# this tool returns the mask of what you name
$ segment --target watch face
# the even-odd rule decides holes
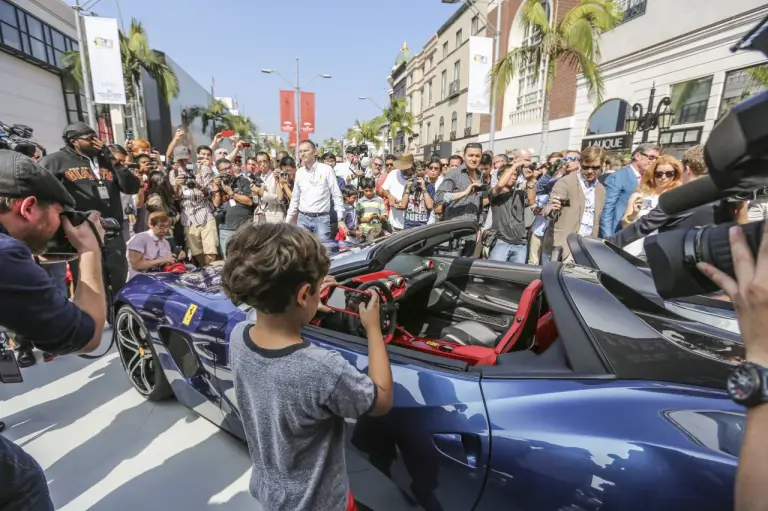
[[[728,391],[732,399],[740,404],[748,405],[762,401],[761,383],[759,370],[750,364],[743,364],[733,369],[728,381]]]

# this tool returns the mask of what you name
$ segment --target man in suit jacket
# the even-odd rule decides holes
[[[567,243],[567,235],[577,233],[587,236],[597,236],[599,229],[599,223],[605,200],[605,188],[597,180],[602,168],[603,150],[596,147],[587,147],[581,154],[581,167],[577,172],[573,172],[561,179],[554,185],[549,202],[543,212],[552,219],[545,235],[548,240],[548,245],[562,248],[562,260],[567,261],[572,259]]]
[[[630,165],[616,171],[605,179],[606,198],[600,221],[599,237],[604,238],[612,236],[622,228],[621,220],[625,212],[630,195],[636,190],[640,180],[650,166],[659,156],[659,148],[650,144],[640,144],[633,153],[633,159]]]

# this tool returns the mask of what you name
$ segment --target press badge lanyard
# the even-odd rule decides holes
[[[109,193],[105,183],[101,176],[100,169],[98,162],[94,160],[89,158],[89,162],[92,172],[98,183],[97,187],[99,195],[101,200],[110,201]]]

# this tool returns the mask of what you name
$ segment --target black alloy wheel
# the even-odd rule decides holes
[[[141,317],[130,306],[122,306],[116,315],[114,325],[120,357],[129,379],[134,388],[148,400],[157,401],[169,398],[173,395],[172,389],[159,363],[147,329]]]

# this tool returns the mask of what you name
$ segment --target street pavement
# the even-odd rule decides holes
[[[45,471],[55,507],[60,511],[133,511],[137,509],[172,510],[262,511],[262,507],[247,493],[250,463],[246,446],[173,400],[157,403],[148,402],[132,389],[124,372],[118,355],[114,349],[106,357],[92,361],[73,356],[59,357],[45,364],[39,352],[37,365],[22,370],[24,383],[12,385],[0,385],[0,418],[6,422],[7,428],[3,435],[19,444],[37,460]]]

